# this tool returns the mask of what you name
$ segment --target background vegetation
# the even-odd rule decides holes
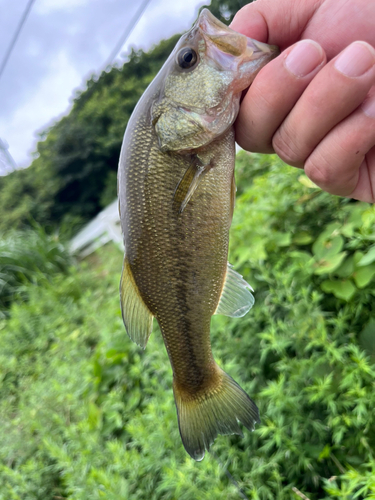
[[[256,289],[256,305],[246,317],[237,320],[216,316],[212,323],[212,342],[217,360],[253,397],[261,408],[262,424],[242,437],[220,437],[214,445],[215,457],[208,454],[201,464],[191,461],[180,442],[172,392],[172,374],[158,328],[143,352],[127,338],[122,324],[118,298],[118,286],[122,255],[116,248],[108,247],[81,264],[69,265],[69,258],[58,272],[46,273],[23,284],[24,295],[15,296],[8,315],[0,321],[0,443],[0,499],[44,500],[56,498],[87,499],[105,498],[174,499],[239,499],[239,491],[226,477],[224,467],[234,476],[249,499],[296,499],[294,488],[315,500],[326,498],[349,499],[374,497],[375,395],[375,321],[373,277],[375,273],[374,206],[333,197],[315,188],[304,175],[272,158],[240,153],[237,163],[238,196],[232,230],[230,260]],[[55,255],[41,252],[47,268]]]
[[[126,124],[137,102],[145,89],[152,80],[173,49],[180,35],[176,35],[169,39],[161,41],[156,47],[146,53],[141,50],[132,52],[127,61],[121,68],[115,67],[108,72],[103,72],[99,75],[94,74],[87,82],[87,88],[74,96],[70,113],[41,134],[34,160],[28,169],[14,172],[6,177],[0,177],[0,231],[28,226],[30,222],[30,217],[44,226],[57,227],[65,221],[76,225],[90,219],[116,197],[116,177],[119,154]],[[248,2],[241,0],[213,0],[208,8],[224,22],[228,23],[239,9]]]
[[[0,383],[0,500],[173,499],[183,500],[251,498],[255,500],[324,499],[375,499],[375,321],[374,298],[375,254],[375,207],[322,193],[300,171],[288,167],[273,157],[239,153],[236,166],[238,191],[231,237],[230,261],[255,288],[256,304],[247,316],[238,320],[217,316],[212,320],[212,341],[216,360],[248,391],[260,407],[262,422],[252,434],[219,437],[202,463],[192,461],[181,446],[173,400],[171,370],[159,331],[156,327],[144,352],[127,338],[122,324],[118,296],[122,256],[118,249],[109,245],[83,262],[75,262],[63,246],[75,224],[88,219],[115,196],[115,172],[124,126],[144,87],[149,83],[176,41],[171,38],[147,53],[133,53],[124,66],[90,79],[86,90],[75,98],[71,113],[43,134],[33,166],[0,179]],[[228,21],[244,2],[212,2],[211,11]],[[232,474],[238,485],[227,477]]]

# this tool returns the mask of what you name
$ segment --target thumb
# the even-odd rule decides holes
[[[234,30],[259,41],[277,45],[283,50],[300,39],[302,34],[310,20],[322,2],[318,0],[258,0],[245,6],[235,15],[230,27]]]

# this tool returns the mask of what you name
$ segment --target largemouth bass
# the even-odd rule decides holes
[[[277,54],[277,48],[255,41],[235,32],[219,21],[205,8],[189,32],[182,36],[171,55],[139,101],[127,125],[120,158],[118,181],[121,221],[125,247],[125,255],[120,287],[122,313],[125,327],[131,339],[144,348],[151,333],[153,316],[158,321],[173,370],[173,387],[181,438],[187,452],[196,460],[201,460],[217,434],[242,434],[238,421],[251,431],[259,420],[259,413],[255,404],[236,382],[217,365],[213,357],[210,341],[210,321],[213,314],[224,314],[236,317],[243,316],[255,302],[245,280],[227,264],[229,234],[235,198],[234,166],[235,148],[233,123],[238,113],[241,92],[250,85],[258,71]]]

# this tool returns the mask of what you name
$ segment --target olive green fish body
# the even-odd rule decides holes
[[[234,135],[232,124],[237,113],[240,93],[249,77],[236,76],[223,65],[241,56],[246,48],[246,36],[234,34],[205,10],[192,30],[182,38],[168,61],[142,98],[129,121],[121,153],[119,172],[119,194],[121,219],[125,245],[125,256],[121,287],[121,302],[125,326],[131,338],[144,347],[151,332],[152,317],[158,321],[173,370],[173,384],[181,435],[185,448],[193,458],[200,460],[218,433],[240,433],[238,420],[251,430],[259,419],[257,407],[235,382],[219,368],[213,358],[210,341],[210,320],[215,312],[241,317],[251,306],[253,300],[246,282],[227,265],[229,233],[234,203]],[[242,77],[242,88],[234,87]],[[225,38],[215,35],[224,32]],[[218,68],[217,57],[221,60]]]
[[[233,130],[228,131],[223,138],[210,145],[210,150],[215,160],[215,164],[206,175],[205,182],[200,184],[184,211],[180,214],[174,203],[174,193],[177,185],[193,161],[192,155],[165,154],[160,152],[156,134],[141,121],[133,131],[134,151],[138,151],[137,144],[141,144],[143,155],[142,161],[138,155],[130,153],[125,174],[126,198],[121,200],[121,212],[128,214],[123,225],[127,259],[141,296],[153,316],[158,320],[177,382],[187,388],[197,389],[213,362],[209,337],[211,317],[217,308],[223,286],[227,264],[228,244],[228,235],[231,219],[231,189],[234,165],[234,153]]]

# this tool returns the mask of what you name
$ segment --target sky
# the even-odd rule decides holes
[[[0,80],[0,139],[9,145],[9,151],[19,168],[28,167],[32,161],[39,133],[69,112],[71,101],[77,89],[85,88],[85,81],[94,73],[99,74],[140,5],[140,0],[36,0],[32,8]],[[147,50],[162,39],[187,30],[195,19],[199,7],[210,1],[198,0],[150,0],[146,10],[116,59],[121,64],[132,48]],[[0,0],[0,65],[27,4],[29,0]],[[0,174],[2,164],[0,156]]]

